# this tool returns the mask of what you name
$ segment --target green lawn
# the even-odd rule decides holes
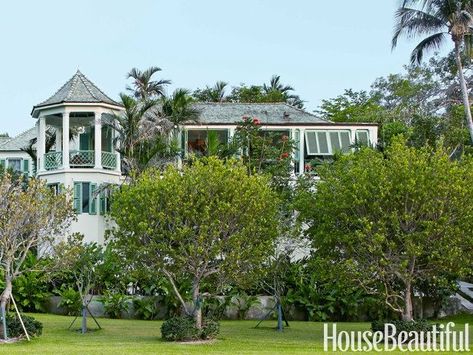
[[[92,332],[84,335],[66,329],[73,318],[53,315],[37,314],[33,316],[44,323],[44,330],[42,336],[30,342],[23,342],[14,344],[0,345],[0,353],[11,354],[101,354],[198,354],[206,353],[221,354],[280,354],[323,353],[323,324],[310,322],[291,322],[290,327],[285,329],[283,333],[279,333],[274,330],[275,321],[264,322],[262,328],[254,329],[256,321],[222,321],[221,326],[221,334],[213,344],[178,344],[162,342],[160,338],[160,330],[161,322],[155,321],[122,320],[100,319],[103,330]],[[362,330],[370,328],[368,323],[338,323],[338,329],[343,330]],[[457,325],[467,322],[473,325],[473,316],[463,316],[452,319]]]

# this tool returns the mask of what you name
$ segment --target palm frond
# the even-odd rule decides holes
[[[430,36],[421,41],[414,49],[411,54],[410,59],[411,63],[421,63],[423,57],[425,53],[432,50],[439,49],[442,44],[446,38],[446,34],[442,32]]]

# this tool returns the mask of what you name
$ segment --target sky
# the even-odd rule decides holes
[[[367,89],[377,77],[399,72],[409,60],[409,54],[416,43],[406,40],[401,41],[397,49],[391,52],[390,42],[392,35],[395,9],[400,3],[395,0],[285,0],[240,0],[236,1],[208,0],[195,1],[173,0],[82,0],[78,1],[50,0],[2,1],[2,19],[0,23],[1,68],[0,93],[1,112],[0,131],[15,135],[33,126],[36,122],[30,115],[32,107],[51,96],[79,69],[110,97],[116,99],[127,85],[126,74],[133,66],[143,70],[153,65],[162,68],[161,78],[173,80],[168,92],[179,87],[193,89],[213,84],[220,79],[232,85],[245,84],[261,84],[269,81],[273,74],[279,74],[283,83],[291,85],[305,102],[308,111],[316,110],[322,100],[337,96],[350,87],[356,90]]]

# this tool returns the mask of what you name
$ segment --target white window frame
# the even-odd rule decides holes
[[[332,129],[313,129],[309,130],[305,130],[304,135],[305,133],[305,148],[308,156],[332,156],[336,153],[332,151],[332,144],[331,137],[330,133],[337,132],[340,147],[343,147],[341,139],[341,133],[343,132],[348,133],[350,143],[352,140],[352,134],[351,130],[347,129],[336,130]],[[320,153],[320,147],[319,140],[317,137],[317,133],[325,133],[327,141],[328,149],[328,153]],[[309,143],[308,134],[315,134],[316,141],[317,147],[317,152],[311,152],[309,148]]]
[[[357,144],[361,142],[359,138],[359,133],[361,133],[362,132],[367,134],[367,140],[366,144],[369,146],[371,145],[370,132],[368,129],[356,129],[355,134],[355,140]]]

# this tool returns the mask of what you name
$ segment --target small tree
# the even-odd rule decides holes
[[[473,247],[472,229],[473,225],[473,191],[470,186],[473,178],[473,159],[464,156],[462,161],[450,161],[447,153],[440,149],[423,148],[419,149],[406,147],[404,139],[396,138],[385,154],[366,148],[357,153],[340,157],[330,166],[324,166],[320,171],[321,182],[304,190],[300,197],[299,208],[303,221],[308,224],[307,235],[312,239],[315,257],[325,262],[327,273],[337,276],[340,268],[370,293],[382,295],[387,305],[407,320],[413,319],[412,295],[421,285],[435,280],[436,285],[449,284],[453,276],[459,278],[471,271],[471,254]]]
[[[260,271],[264,260],[272,253],[278,230],[277,211],[278,202],[265,177],[258,175],[248,176],[246,168],[232,159],[225,163],[215,158],[209,158],[194,162],[180,171],[170,166],[162,176],[156,171],[147,171],[132,185],[123,187],[114,197],[111,214],[118,226],[113,232],[114,240],[121,253],[132,263],[142,266],[154,273],[161,272],[167,277],[186,314],[195,318],[197,329],[202,327],[202,304],[201,284],[211,276],[239,282],[250,280]],[[187,304],[178,287],[188,280],[192,281],[192,305]]]
[[[55,236],[61,235],[69,226],[75,215],[66,190],[55,195],[53,191],[47,187],[44,181],[33,179],[26,181],[22,179],[13,179],[7,174],[0,178],[0,265],[5,283],[5,288],[0,297],[1,312],[3,324],[3,338],[7,338],[5,311],[12,294],[12,282],[21,274],[31,270],[31,268],[22,268],[28,253],[40,249],[45,254]]]
[[[103,248],[95,243],[84,243],[83,239],[83,235],[78,234],[74,234],[68,237],[67,241],[62,241],[54,246],[54,252],[56,260],[55,264],[59,273],[63,273],[71,276],[74,281],[81,300],[82,308],[82,324],[81,329],[82,333],[87,333],[87,311],[90,300],[89,296],[100,274],[98,270],[103,263]]]

